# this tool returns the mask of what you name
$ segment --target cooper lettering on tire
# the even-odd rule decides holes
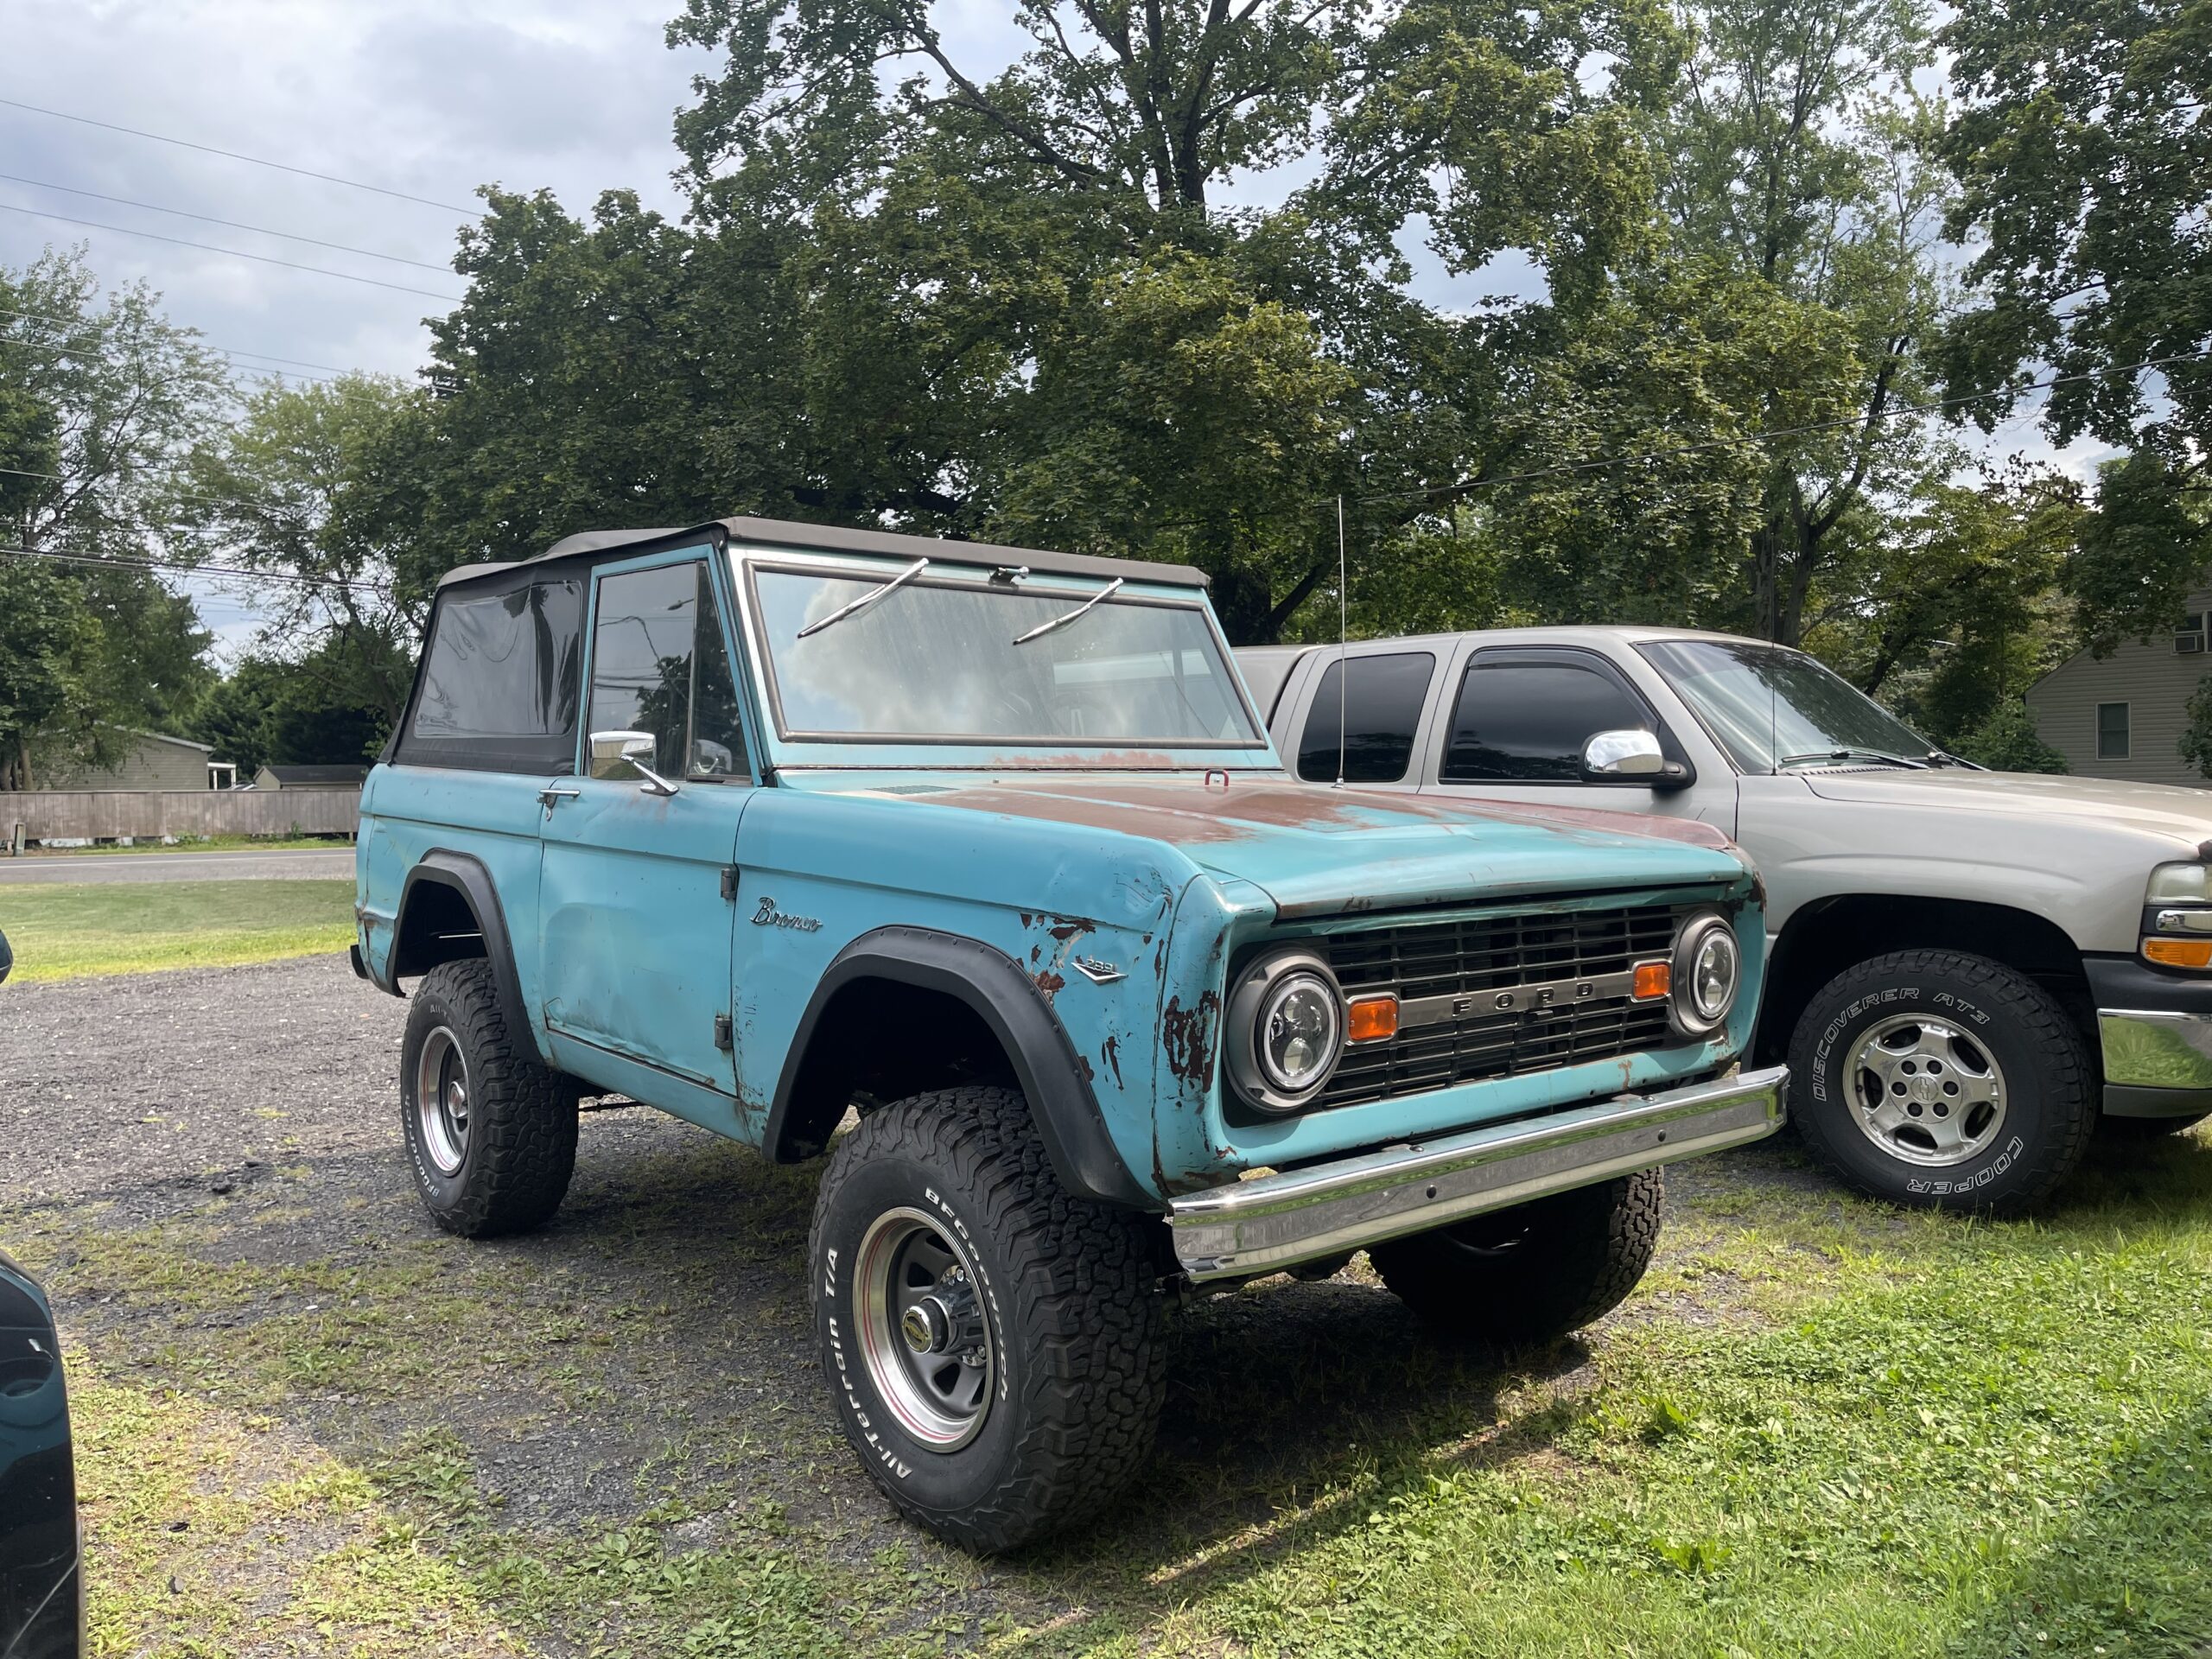
[[[978,1551],[1002,1551],[1095,1514],[1111,1502],[1148,1453],[1165,1389],[1156,1274],[1141,1215],[1071,1199],[1060,1189],[1020,1096],[1004,1089],[965,1088],[913,1097],[875,1111],[836,1143],[817,1198],[810,1243],[817,1336],[842,1427],[876,1484],[904,1513],[950,1541]]]
[[[1900,1203],[2000,1212],[2018,1211],[2044,1199],[2079,1162],[2097,1115],[2093,1072],[2079,1030],[2047,989],[2005,964],[1959,951],[1927,950],[1889,954],[1854,965],[1816,994],[1798,1020],[1790,1051],[1792,1116],[1809,1148],[1844,1179],[1871,1195]]]

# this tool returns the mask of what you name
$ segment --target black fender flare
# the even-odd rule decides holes
[[[842,948],[823,972],[798,1023],[779,1077],[765,1128],[764,1151],[779,1162],[798,1155],[789,1143],[797,1084],[821,1016],[840,988],[861,978],[880,978],[952,996],[981,1017],[1008,1055],[1056,1174],[1071,1196],[1123,1206],[1160,1211],[1163,1203],[1140,1185],[1111,1140],[1096,1096],[1067,1033],[1039,989],[1014,959],[990,944],[969,938],[919,927],[891,925],[861,935]]]
[[[378,986],[395,995],[402,995],[397,982],[407,965],[401,963],[401,946],[410,900],[420,886],[437,886],[456,892],[475,918],[508,1030],[526,1034],[537,1058],[545,1058],[521,992],[511,937],[495,884],[487,868],[472,855],[440,848],[428,850],[406,874],[395,917],[393,943]]]

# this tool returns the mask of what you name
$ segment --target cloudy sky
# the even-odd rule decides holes
[[[462,284],[444,266],[477,187],[550,188],[579,213],[608,187],[635,188],[650,205],[679,212],[670,121],[709,57],[666,49],[662,28],[678,0],[0,0],[0,264],[22,265],[49,244],[86,245],[94,267],[111,283],[145,279],[162,293],[168,310],[238,363],[314,375],[348,368],[407,373],[424,360],[423,316],[442,312]],[[1004,3],[938,0],[938,20],[957,59],[985,73],[1020,48]],[[446,207],[423,205],[16,106],[96,120],[379,186]],[[1520,285],[1515,271],[1456,283],[1424,258],[1419,286],[1433,301],[1464,303]],[[232,645],[251,632],[250,595],[194,587],[206,620]],[[134,231],[321,268],[325,275],[156,240]],[[419,263],[374,258],[207,221],[216,219]],[[1997,448],[2044,453],[2029,424],[2000,429]],[[1248,181],[1236,194],[1254,201],[1278,197],[1293,179]]]

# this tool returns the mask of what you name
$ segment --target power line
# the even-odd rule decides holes
[[[79,356],[97,356],[116,360],[115,354],[95,346],[75,346],[66,340],[47,341],[0,336],[0,346],[53,353],[73,353]],[[258,374],[318,384],[330,384],[339,377],[270,366],[262,364],[232,361],[227,372],[234,375]],[[203,347],[230,359],[233,354],[224,348],[209,346]]]
[[[1920,403],[1899,402],[1890,405],[1879,415],[1859,415],[1791,427],[1777,428],[1661,449],[1624,453],[1521,473],[1421,489],[1380,493],[1357,498],[1363,504],[1455,496],[1478,490],[1607,468],[1633,461],[1667,460],[1718,449],[1761,444],[1779,439],[1870,424],[1891,414],[1932,414],[2005,397],[2012,397],[2120,374],[2130,374],[2179,363],[2212,359],[2212,348],[2202,348],[2100,370],[2088,371],[1980,393]],[[1334,497],[1316,497],[1313,505],[1327,505]]]
[[[0,174],[0,181],[19,183],[35,188],[60,192],[147,211],[151,211],[340,251],[451,275],[451,266],[339,244],[295,233],[99,193],[16,175]]]
[[[256,357],[308,370],[324,371],[334,376],[366,374],[372,372],[289,359],[266,353],[229,347],[202,340],[199,342],[204,348],[231,356]],[[0,307],[0,315],[54,324],[77,335],[98,335],[97,325],[84,319],[73,319]],[[48,342],[26,340],[19,343],[41,345]]]
[[[206,502],[221,507],[235,507],[239,505],[235,499],[188,489],[168,488],[165,493],[180,498]],[[70,481],[67,475],[9,467],[0,467],[1,474],[64,483]],[[141,516],[134,513],[127,516],[143,527],[153,527]]]
[[[483,210],[446,203],[383,187],[194,142],[33,105],[9,99],[0,99],[0,105],[156,141],[203,152],[480,219],[486,216]]]
[[[202,244],[153,232],[92,221],[0,201],[0,211],[7,211],[86,227],[130,235],[237,258],[242,258],[397,291],[426,296],[458,305],[467,297],[434,291],[263,255]]]
[[[140,569],[159,574],[191,574],[283,581],[305,585],[316,585],[318,579],[289,572],[232,566],[194,563],[176,563],[110,556],[78,555],[56,550],[0,546],[0,555],[45,559],[87,566],[112,566]],[[353,582],[353,587],[391,596],[395,591],[385,583]]]

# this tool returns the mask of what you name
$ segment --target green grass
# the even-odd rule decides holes
[[[352,882],[322,880],[9,885],[0,887],[0,923],[16,957],[11,983],[142,972],[169,968],[231,965],[344,950],[354,938]]]
[[[1166,1448],[1106,1522],[1050,1548],[982,1566],[885,1520],[806,1402],[801,1249],[812,1176],[718,1145],[624,1166],[542,1241],[483,1247],[429,1234],[401,1193],[334,1200],[316,1167],[289,1168],[259,1211],[217,1204],[167,1222],[125,1226],[99,1206],[0,1214],[0,1231],[100,1333],[75,1336],[99,1654],[228,1650],[250,1606],[274,1634],[322,1630],[332,1651],[480,1651],[517,1644],[632,1656],[984,1652],[1004,1656],[1234,1656],[1925,1659],[2188,1659],[2212,1636],[2212,1140],[2192,1135],[2155,1147],[2103,1147],[2050,1214],[2009,1224],[1898,1214],[1794,1180],[1796,1154],[1765,1150],[1682,1179],[1660,1259],[1635,1299],[1588,1341],[1500,1366],[1413,1338],[1370,1284],[1266,1281],[1187,1308],[1178,1321]],[[509,1514],[511,1455],[547,1433],[622,1482],[579,1516]],[[181,1560],[208,1612],[158,1592]],[[188,1541],[165,1533],[171,1516],[207,1506]],[[343,1242],[308,1218],[353,1206]]]

